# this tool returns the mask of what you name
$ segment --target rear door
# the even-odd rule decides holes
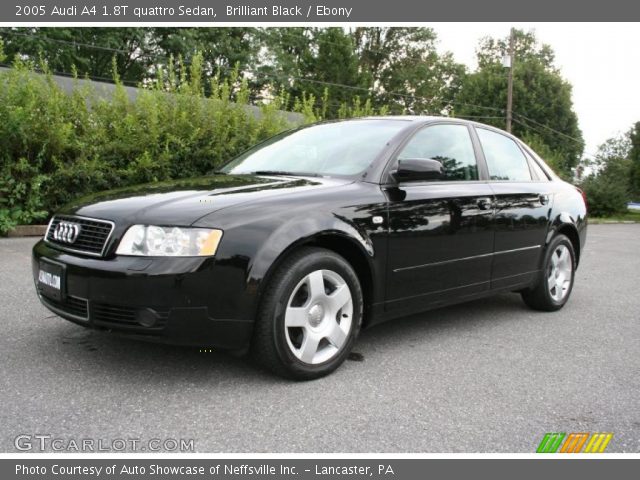
[[[416,132],[401,150],[395,161],[399,159],[432,158],[444,164],[446,175],[443,180],[403,182],[385,188],[389,203],[389,237],[388,248],[387,311],[413,310],[489,289],[494,237],[492,222],[494,201],[492,190],[486,181],[480,180],[479,167],[475,152],[471,128],[464,124],[441,123],[429,125]]]
[[[486,163],[490,180],[489,184],[495,197],[495,246],[492,267],[491,288],[513,288],[528,284],[536,273],[548,229],[553,199],[551,181],[538,165],[529,163],[536,160],[527,158],[524,151],[514,139],[496,131],[480,127],[475,127]]]

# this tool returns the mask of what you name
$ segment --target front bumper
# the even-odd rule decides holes
[[[88,328],[108,330],[144,340],[173,344],[235,349],[243,348],[249,343],[253,326],[253,316],[249,307],[241,274],[228,266],[216,264],[214,258],[172,258],[116,257],[109,259],[96,259],[72,255],[55,249],[40,241],[33,248],[32,269],[36,290],[43,305],[61,317]],[[38,278],[41,261],[61,265],[64,277],[62,299],[56,299],[46,295],[38,286]]]

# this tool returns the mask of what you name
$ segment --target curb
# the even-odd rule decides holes
[[[18,225],[7,233],[7,237],[23,237],[40,236],[44,236],[48,225]]]
[[[600,225],[621,224],[640,224],[640,222],[639,221],[629,220],[613,220],[597,221],[589,220],[589,224],[592,225]]]

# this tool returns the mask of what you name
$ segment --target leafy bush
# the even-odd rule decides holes
[[[187,69],[180,60],[170,62],[167,71],[157,70],[155,83],[143,87],[132,100],[115,73],[116,88],[111,99],[99,98],[94,88],[77,86],[70,94],[61,90],[43,64],[38,67],[45,74],[36,74],[36,65],[18,60],[9,71],[0,72],[0,234],[5,233],[17,224],[43,220],[62,205],[76,198],[93,192],[142,183],[197,176],[208,173],[255,143],[295,126],[281,111],[288,108],[289,98],[278,96],[251,108],[248,84],[236,73],[222,81],[217,75],[209,78],[205,89],[201,55],[196,55]],[[289,109],[302,114],[305,122],[321,120],[329,100],[326,95],[319,103],[312,95],[295,102]],[[369,103],[357,99],[350,105],[341,105],[341,117],[376,113]]]
[[[581,187],[586,193],[588,202],[590,215],[597,217],[605,217],[627,212],[628,191],[624,184],[608,177],[599,175],[600,176],[590,176],[582,183]]]
[[[599,146],[596,155],[585,165],[594,172],[583,181],[581,186],[586,192],[591,214],[597,217],[611,216],[627,212],[627,203],[630,199],[630,184],[629,180],[633,162],[631,158],[632,144],[629,132],[609,139]]]
[[[17,224],[28,224],[46,217],[47,211],[42,208],[41,184],[46,180],[46,176],[40,175],[37,171],[25,158],[21,158],[16,164],[4,166],[0,175],[0,232],[8,231]]]

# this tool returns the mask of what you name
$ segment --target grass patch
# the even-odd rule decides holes
[[[589,223],[594,224],[600,224],[614,222],[631,222],[640,223],[640,211],[628,211],[628,212],[611,216],[605,217],[589,217]]]

